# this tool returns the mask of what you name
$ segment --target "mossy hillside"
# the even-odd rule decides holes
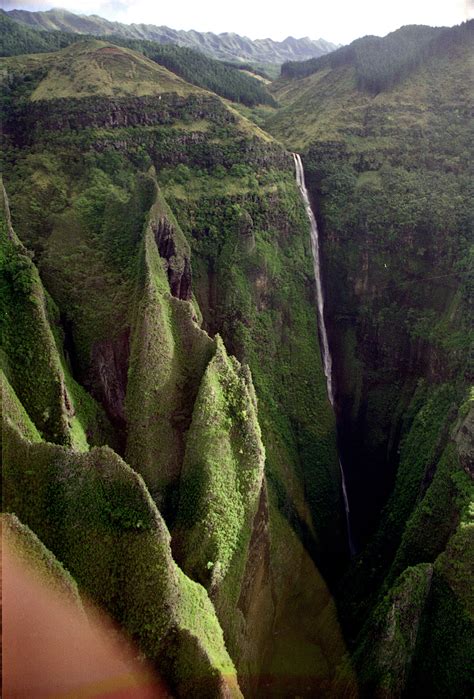
[[[352,607],[349,616],[353,615],[361,622],[366,616],[369,608],[393,561],[405,532],[407,523],[414,510],[424,497],[447,443],[461,393],[451,384],[431,385],[421,379],[410,403],[403,413],[403,426],[399,443],[399,462],[392,492],[382,512],[377,530],[356,564],[356,576],[351,568],[340,587],[345,589],[343,605],[348,610]],[[351,606],[357,598],[363,599],[363,604]],[[419,559],[415,558],[411,565],[415,565]],[[396,576],[404,569],[399,568]],[[423,559],[433,562],[433,558]],[[347,587],[350,580],[351,586]]]
[[[1,294],[3,303],[2,330],[3,349],[2,364],[13,389],[37,428],[46,438],[83,450],[88,448],[88,437],[99,439],[105,428],[105,423],[99,408],[71,377],[62,352],[62,339],[57,329],[58,319],[57,308],[43,287],[37,270],[26,250],[12,231],[13,239],[7,232],[7,223],[4,217],[1,244],[2,278]]]
[[[334,349],[341,401],[348,408],[347,422],[357,423],[357,402],[367,410],[374,428],[365,440],[366,451],[398,429],[383,413],[383,408],[391,404],[391,414],[400,415],[409,402],[414,385],[400,384],[400,376],[421,373],[421,357],[430,356],[425,363],[432,377],[457,368],[470,344],[468,299],[471,293],[468,274],[470,237],[468,156],[469,130],[469,64],[465,42],[454,40],[429,58],[398,83],[374,96],[357,88],[353,66],[349,64],[323,68],[305,79],[281,81],[281,98],[287,106],[266,123],[271,132],[291,147],[308,150],[303,160],[320,219],[324,255],[323,264],[331,345]],[[385,386],[396,386],[404,405],[400,406]],[[368,481],[383,470],[377,466]],[[379,461],[365,453],[364,461]],[[354,429],[364,432],[364,421]],[[353,349],[354,324],[356,328],[356,345]]]
[[[221,333],[227,347],[241,360],[250,366],[259,402],[260,421],[267,450],[267,472],[270,489],[277,488],[279,505],[291,520],[291,525],[307,531],[313,551],[327,549],[333,551],[344,548],[341,530],[329,525],[338,509],[340,497],[334,423],[327,397],[317,341],[317,325],[312,283],[313,273],[307,219],[291,172],[265,171],[258,169],[251,175],[259,184],[258,189],[250,184],[244,171],[239,178],[232,168],[219,177],[209,176],[203,178],[203,189],[191,179],[189,195],[186,199],[173,177],[162,183],[167,199],[191,245],[195,291],[208,331]]]
[[[185,433],[189,425],[193,406],[201,378],[214,351],[214,343],[196,324],[192,303],[171,297],[165,265],[179,265],[176,257],[190,254],[187,245],[163,198],[156,188],[156,200],[150,211],[141,250],[140,268],[135,296],[135,313],[132,329],[130,365],[126,400],[127,428],[126,458],[143,476],[156,502],[160,504],[166,516],[172,517],[177,505],[177,492],[185,445]],[[175,231],[177,250],[175,259],[168,263],[159,256],[152,227],[164,218],[170,221]]]
[[[228,575],[231,562],[236,553],[244,554],[249,542],[252,522],[255,515],[263,477],[264,455],[250,374],[245,371],[236,360],[228,356],[221,339],[217,337],[216,351],[204,374],[194,408],[192,421],[188,435],[186,453],[182,476],[180,508],[177,527],[185,541],[183,548],[189,569],[195,569],[196,577],[207,583],[211,589],[218,589]],[[239,590],[239,581],[235,580],[235,593]],[[206,546],[202,544],[204,534],[207,539]],[[200,547],[195,546],[198,539],[201,543]]]
[[[231,654],[236,657],[243,646],[238,629],[244,619],[237,608],[240,595],[251,536],[262,484],[265,456],[258,423],[256,402],[249,372],[242,368],[236,360],[227,355],[222,341],[218,338],[216,352],[205,372],[194,407],[193,418],[186,441],[186,451],[181,479],[179,508],[175,529],[178,555],[186,572],[209,589],[224,631]]]
[[[445,550],[436,560],[430,609],[420,634],[417,651],[417,661],[407,689],[417,692],[423,686],[433,697],[450,696],[469,696],[474,684],[471,659],[474,652],[474,604],[472,588],[472,578],[474,571],[474,530],[472,512],[472,483],[471,485],[471,513],[466,512],[462,518],[456,533],[452,536]]]
[[[471,695],[474,681],[472,673],[472,657],[474,650],[474,629],[472,620],[466,613],[466,609],[443,578],[435,574],[432,585],[430,604],[430,612],[420,629],[417,652],[414,659],[412,673],[407,686],[407,692],[419,693],[424,692],[437,699],[444,697],[467,697]]]
[[[80,454],[52,444],[32,444],[22,438],[12,425],[6,425],[7,438],[4,444],[3,496],[6,511],[14,512],[27,524],[69,571],[78,584],[80,590],[111,615],[135,642],[147,658],[155,662],[179,696],[188,696],[187,692],[196,690],[198,696],[240,696],[232,663],[225,649],[221,631],[212,606],[203,588],[185,579],[172,560],[167,529],[140,477],[109,448],[95,448],[87,454]]]
[[[449,445],[437,465],[435,476],[424,497],[415,509],[407,523],[405,531],[393,565],[395,572],[414,559],[431,560],[443,549],[456,524],[459,514],[457,503],[458,499],[462,497],[464,489],[469,482],[468,477],[462,470],[453,446]]]
[[[395,582],[390,591],[377,606],[363,629],[353,660],[358,672],[358,676],[364,696],[383,696],[398,697],[402,696],[410,672],[422,617],[428,601],[433,574],[433,565],[421,563],[413,567],[407,568]]]
[[[48,549],[44,545],[29,527],[21,523],[14,514],[3,513],[0,519],[2,538],[2,545],[7,545],[9,553],[19,560],[31,574],[38,577],[44,583],[55,593],[82,610],[82,604],[77,585],[69,573]]]
[[[19,155],[10,174],[10,182],[15,194],[13,198],[15,224],[25,243],[35,251],[43,281],[59,307],[55,314],[58,342],[65,344],[71,371],[105,408],[118,433],[112,436],[109,430],[104,439],[123,448],[124,404],[127,378],[132,291],[135,283],[138,251],[145,217],[153,200],[153,181],[144,174],[138,172],[128,160],[116,154],[82,155],[71,165],[68,154],[64,149],[36,154],[26,151]],[[87,400],[83,391],[81,401]]]
[[[472,587],[470,583],[474,561],[472,550],[472,499],[474,491],[469,466],[472,455],[472,410],[466,414],[466,406],[461,409],[455,429],[451,431],[451,440],[445,432],[446,405],[437,416],[432,399],[444,396],[442,390],[428,392],[429,400],[423,396],[417,417],[404,443],[408,465],[416,452],[410,449],[410,441],[422,438],[421,425],[426,425],[428,439],[424,438],[425,465],[417,483],[413,483],[403,462],[392,500],[387,505],[387,515],[410,511],[394,560],[378,593],[378,601],[357,641],[354,659],[361,672],[361,680],[367,692],[374,692],[374,686],[389,686],[396,696],[405,691],[416,694],[426,691],[426,682],[434,696],[465,696],[467,688],[472,680],[467,659],[472,651],[474,637]],[[413,614],[405,614],[420,596],[417,585],[410,594],[405,595],[405,611],[399,606],[407,633],[401,636],[388,632],[394,618],[388,602],[397,598],[401,581],[413,577],[411,571],[430,570],[432,584],[422,612],[413,624]],[[371,561],[380,567],[372,573],[382,574],[387,570],[382,543],[387,542],[389,550],[388,560],[394,555],[389,552],[394,542],[387,539],[389,530],[386,521],[381,528],[379,543],[381,552],[369,547],[362,561],[366,567]],[[400,487],[404,482],[418,493],[408,510],[407,493]],[[360,597],[361,573],[356,570],[349,578],[355,581],[354,597]],[[365,590],[377,590],[375,582],[365,580]],[[361,614],[366,616],[371,600],[369,595]],[[385,651],[381,650],[380,637],[386,646]],[[398,529],[397,520],[393,518],[394,531]]]
[[[466,74],[465,47],[432,60],[427,90],[420,89],[428,64],[394,88],[374,98],[360,92],[359,99],[369,101],[353,113],[342,106],[351,100],[352,91],[343,84],[325,103],[316,84],[312,98],[363,121],[363,129],[356,138],[357,128],[334,121],[333,141],[322,133],[314,139],[302,159],[320,222],[328,333],[333,354],[343,451],[356,538],[366,540],[391,490],[398,457],[397,446],[403,413],[407,410],[421,375],[431,384],[449,381],[469,370],[466,361],[472,337],[471,283],[469,270],[472,241],[469,206],[470,184],[466,158],[468,133],[465,90],[461,83]],[[402,116],[403,109],[426,120],[418,134]],[[312,120],[319,125],[319,110],[306,105]],[[377,106],[379,100],[386,100],[386,109]],[[370,490],[371,496],[368,509],[365,496]],[[299,124],[304,134],[305,122]]]
[[[439,484],[426,506],[430,508],[430,521],[421,521],[422,525],[437,526],[436,508],[443,508],[442,496],[447,492],[451,495],[451,502],[447,504],[453,523],[457,520],[446,546],[434,562],[434,574],[429,603],[419,635],[413,671],[406,690],[418,694],[422,690],[435,697],[469,696],[474,685],[474,678],[471,661],[474,651],[474,604],[472,588],[472,578],[474,570],[474,524],[472,506],[474,490],[471,465],[474,440],[474,412],[472,398],[463,406],[453,436],[453,440],[459,464],[443,477],[448,481],[442,492]],[[412,527],[421,525],[416,517],[409,523]]]
[[[3,426],[3,420],[10,420],[23,437],[33,442],[41,442],[41,436],[37,429],[29,417],[24,408],[18,399],[2,368],[1,373],[1,390],[0,413],[0,418]]]

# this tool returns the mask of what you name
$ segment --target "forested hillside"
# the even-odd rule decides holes
[[[454,29],[428,27],[423,25],[414,25],[403,27],[383,38],[371,36],[364,37],[327,55],[302,62],[285,62],[281,69],[281,78],[303,78],[326,68],[333,69],[344,66],[353,66],[355,70],[357,88],[374,94],[390,89],[405,78],[425,61],[451,46],[456,47],[459,43],[472,44],[472,28],[468,22]]]

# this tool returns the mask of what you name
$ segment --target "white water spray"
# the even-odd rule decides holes
[[[316,219],[311,206],[305,180],[303,165],[299,154],[293,152],[296,174],[296,180],[302,196],[311,228],[311,241],[316,289],[316,296],[320,334],[322,345],[322,355],[323,365],[326,381],[328,397],[332,407],[335,406],[332,371],[332,360],[329,348],[328,339],[324,316],[324,297],[321,279],[321,271],[318,229]],[[341,477],[343,498],[345,510],[349,550],[351,556],[355,556],[355,548],[353,543],[350,522],[350,513],[344,473],[340,460],[339,463]]]

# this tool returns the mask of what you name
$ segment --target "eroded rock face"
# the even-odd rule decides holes
[[[125,417],[124,404],[127,386],[128,367],[130,350],[129,345],[130,329],[126,328],[121,334],[114,338],[108,338],[94,343],[91,354],[91,390],[103,405],[112,422],[124,428],[126,423]]]
[[[31,103],[24,107],[21,116],[25,137],[30,129],[34,131],[79,130],[85,128],[111,128],[164,125],[186,116],[197,120],[205,118],[220,125],[235,122],[235,117],[222,104],[218,98],[194,95],[183,97],[173,93],[156,96],[128,97],[103,100],[101,97],[88,97],[77,99],[69,99],[63,98],[47,102],[42,100],[37,103]]]
[[[172,295],[182,300],[191,300],[191,267],[189,257],[178,254],[176,245],[174,228],[167,218],[163,217],[151,225],[160,256],[166,261],[168,279]]]

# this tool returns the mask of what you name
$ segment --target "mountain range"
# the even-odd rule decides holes
[[[168,27],[149,24],[124,24],[107,20],[96,15],[87,16],[74,14],[63,9],[54,9],[43,12],[31,12],[24,10],[12,10],[7,13],[9,17],[30,27],[50,31],[60,31],[106,37],[111,35],[134,39],[152,40],[161,43],[170,43],[198,50],[214,58],[221,60],[250,62],[256,64],[279,64],[291,60],[303,60],[322,55],[337,48],[336,45],[323,39],[313,40],[307,37],[299,39],[288,37],[282,41],[275,41],[269,38],[253,40],[234,33],[221,33],[175,30]]]

